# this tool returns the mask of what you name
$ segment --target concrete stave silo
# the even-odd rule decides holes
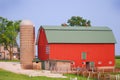
[[[34,57],[35,49],[35,38],[34,27],[32,22],[28,20],[23,20],[20,25],[20,59],[21,67],[24,69],[32,69],[33,67],[32,61]]]

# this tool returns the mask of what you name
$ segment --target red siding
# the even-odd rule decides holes
[[[114,66],[115,63],[114,58],[115,54],[114,56],[114,44],[50,44],[50,54],[49,58],[51,59],[62,60],[72,60],[74,61],[76,66],[81,66],[83,61],[87,62],[88,61],[96,62],[95,63],[96,68],[98,66]],[[81,60],[81,54],[82,52],[86,52],[87,54],[87,59],[85,60]],[[110,61],[112,61],[112,64],[109,64]],[[98,64],[98,62],[101,62],[101,64]]]
[[[45,32],[43,28],[40,28],[40,33],[39,31],[40,35],[39,33],[38,46],[38,56],[40,60],[48,60],[49,56],[49,54],[46,54],[46,50],[47,40],[45,34]]]

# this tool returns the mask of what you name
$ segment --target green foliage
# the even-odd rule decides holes
[[[76,74],[66,74],[64,75],[68,77],[68,80],[70,80],[70,78],[75,78],[76,76],[78,80],[87,80],[87,78],[79,75],[78,77]],[[95,80],[93,79],[89,78],[91,79],[88,80]],[[65,80],[65,79],[64,78],[64,80]],[[67,80],[67,79],[66,78],[66,80]]]
[[[0,17],[0,44],[4,45],[9,52],[10,54],[10,58],[12,55],[12,49],[13,47],[16,43],[16,38],[20,29],[19,30],[19,25],[21,21],[20,20],[18,21],[12,21],[2,17]]]
[[[115,61],[116,61],[115,65],[116,63],[116,68],[120,68],[120,59],[116,59]]]
[[[35,77],[30,77],[26,75],[18,74],[17,74],[7,71],[0,69],[0,80],[70,80],[70,77],[73,78],[77,77],[78,79],[79,80],[84,80],[88,79],[80,76],[78,76],[71,74],[66,74],[65,76],[69,77],[67,78],[51,78],[43,76]],[[94,79],[90,79],[88,80],[92,80]]]
[[[116,59],[120,59],[120,56],[115,56]]]
[[[67,23],[71,26],[91,26],[91,24],[90,20],[83,19],[82,17],[77,16],[73,16],[69,19],[68,19]]]

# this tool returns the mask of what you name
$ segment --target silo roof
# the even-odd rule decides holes
[[[33,25],[33,23],[29,20],[22,20],[22,23],[21,21],[20,26],[25,25]]]

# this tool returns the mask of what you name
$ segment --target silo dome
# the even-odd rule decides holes
[[[27,25],[33,25],[33,23],[29,20],[22,20],[22,23],[21,21],[20,26]]]

